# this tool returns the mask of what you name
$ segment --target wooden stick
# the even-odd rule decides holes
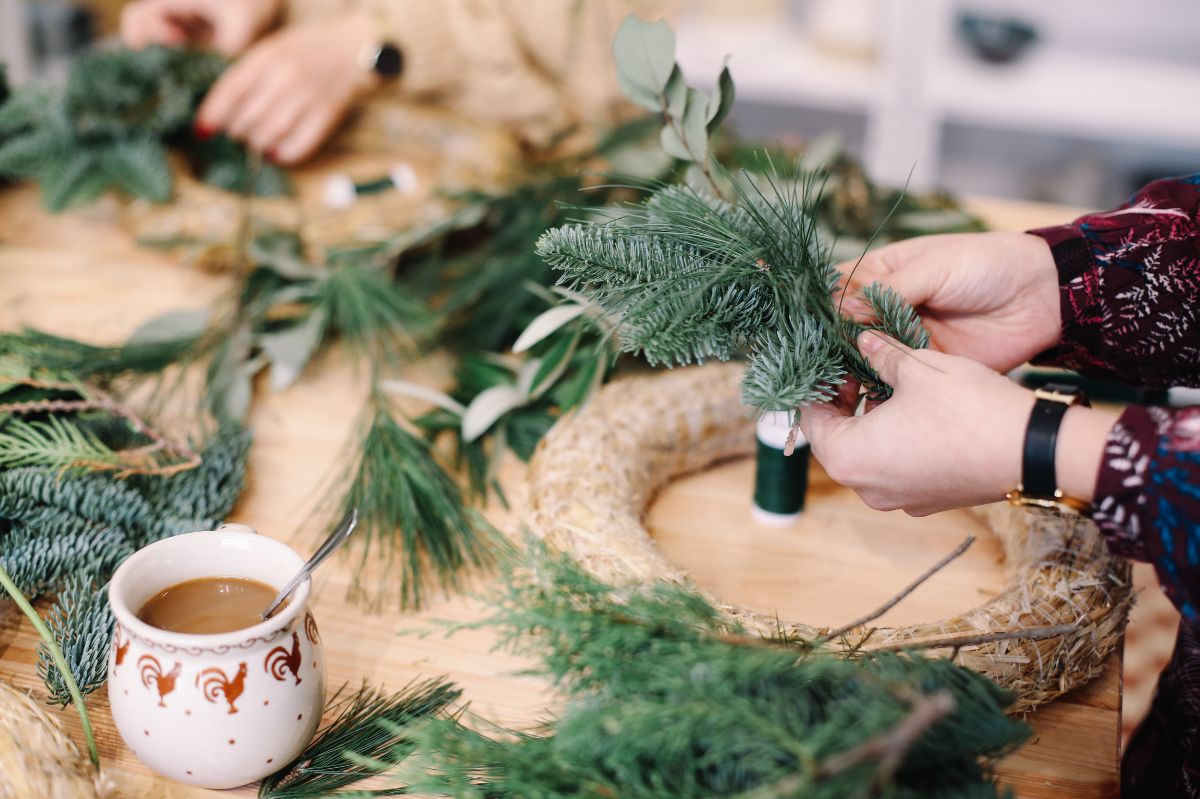
[[[881,606],[868,614],[849,623],[818,639],[816,643],[821,644],[841,636],[880,617],[906,597],[935,574],[961,555],[975,542],[975,536],[969,535],[955,549],[927,570],[899,593],[890,599]]]
[[[975,646],[1006,640],[1035,640],[1073,633],[1079,630],[1078,625],[1072,624],[1059,625],[979,634],[959,635],[949,635],[944,638],[937,638],[932,640],[885,643],[862,648],[863,653],[870,653],[910,649],[915,650],[926,649]]]

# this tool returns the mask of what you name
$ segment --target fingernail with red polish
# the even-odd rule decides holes
[[[212,137],[215,133],[214,129],[198,121],[193,124],[193,132],[196,138],[202,140],[206,140]]]

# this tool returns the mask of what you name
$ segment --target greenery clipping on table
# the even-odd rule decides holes
[[[415,746],[414,734],[417,727],[433,718],[446,717],[446,712],[461,696],[461,690],[441,678],[412,683],[393,694],[366,683],[354,694],[341,698],[335,695],[330,708],[332,718],[294,761],[261,782],[258,793],[259,799],[321,799],[325,797],[366,797],[400,794],[404,790],[346,791],[342,789],[388,770],[409,757]]]
[[[30,86],[17,89],[0,107],[0,177],[37,180],[41,187],[45,206],[53,212],[88,203],[110,189],[153,202],[164,202],[171,197],[173,181],[167,145],[179,146],[204,180],[227,189],[270,195],[288,192],[287,176],[273,165],[253,164],[243,147],[222,136],[202,140],[191,131],[198,104],[227,63],[213,53],[155,46],[138,50],[116,49],[91,52],[73,63],[64,88]]]

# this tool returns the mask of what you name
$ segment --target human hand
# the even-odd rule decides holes
[[[153,44],[174,45],[190,44],[215,49],[227,56],[233,56],[246,48],[261,34],[278,20],[284,0],[136,0],[123,6],[121,18],[121,35],[127,47],[140,48]]]
[[[965,356],[1005,373],[1059,342],[1061,329],[1057,271],[1047,243],[1035,235],[1006,232],[929,235],[892,244],[867,254],[855,270],[853,261],[838,266],[846,276],[853,272],[842,310],[864,320],[869,314],[864,304],[853,295],[855,290],[877,281],[893,288],[917,310],[931,335],[931,347],[946,353]]]
[[[1033,393],[991,369],[966,358],[928,350],[912,350],[885,336],[868,330],[859,337],[858,346],[871,365],[893,389],[893,395],[860,417],[853,416],[861,388],[853,381],[843,384],[836,399],[802,408],[799,424],[815,455],[833,481],[851,488],[871,507],[880,510],[902,510],[914,516],[997,501],[1020,483],[1025,432],[1035,399]],[[1108,432],[1118,416],[1112,411],[1073,406],[1067,411],[1059,432],[1055,460],[1058,485],[1068,495],[1090,503]]]
[[[368,17],[348,16],[342,18],[290,26],[256,44],[217,80],[197,112],[197,129],[203,136],[220,130],[267,155],[276,163],[291,164],[307,158],[330,136],[358,97],[376,85],[379,78],[359,63],[359,55],[376,37]]]

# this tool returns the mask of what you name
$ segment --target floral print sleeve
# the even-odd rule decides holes
[[[1179,385],[1200,386],[1200,174],[1150,183],[1121,208],[1085,216],[1067,225],[1030,231],[1049,243],[1059,271],[1063,335],[1061,345],[1039,357],[1038,363],[1051,363],[1087,374],[1157,388]],[[1200,608],[1200,408],[1170,410],[1135,406],[1127,409],[1109,435],[1095,493],[1096,522],[1116,553],[1152,562],[1166,592],[1188,619],[1196,622]]]

